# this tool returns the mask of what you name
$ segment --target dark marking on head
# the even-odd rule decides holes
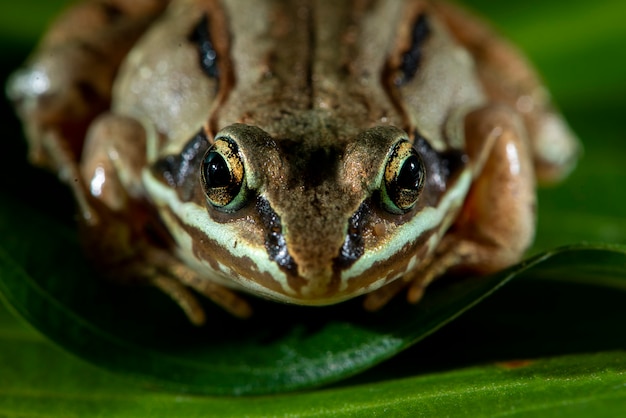
[[[269,202],[260,196],[257,200],[257,210],[261,221],[265,229],[265,246],[270,258],[276,262],[282,269],[291,274],[297,274],[297,265],[289,253],[287,248],[287,244],[282,229],[282,223],[280,217],[271,207]]]
[[[209,23],[207,15],[205,13],[188,38],[197,45],[199,54],[200,64],[203,70],[209,77],[218,79],[219,75],[219,69],[217,63],[217,53],[209,33]]]
[[[311,155],[306,167],[304,175],[310,187],[316,187],[320,185],[328,175],[336,171],[338,161],[335,154],[332,149],[327,149],[319,148],[311,153]]]
[[[121,18],[124,14],[122,10],[117,6],[108,2],[103,2],[99,4],[106,17],[108,22],[113,22]]]
[[[468,162],[468,158],[466,154],[458,150],[450,150],[443,152],[438,152],[432,148],[427,140],[416,131],[415,134],[414,147],[420,155],[425,166],[426,172],[425,187],[440,193],[429,193],[433,196],[444,192],[448,187],[450,179],[456,175]]]
[[[349,221],[348,230],[339,254],[334,260],[333,266],[335,271],[348,268],[364,254],[364,242],[362,234],[366,216],[368,209],[364,202],[352,216]]]
[[[201,129],[185,146],[182,150],[180,154],[165,156],[154,163],[153,170],[156,174],[160,174],[165,181],[172,187],[176,189],[182,201],[187,201],[191,200],[198,182],[198,172],[203,156],[209,145],[205,132]]]
[[[76,91],[77,91],[84,103],[89,103],[90,106],[95,103],[102,102],[103,99],[95,86],[91,82],[83,80],[78,80],[75,84]]]
[[[430,34],[430,28],[426,14],[420,14],[413,26],[411,34],[411,47],[402,55],[402,62],[400,66],[401,75],[394,81],[399,86],[407,83],[413,79],[420,65],[422,57],[422,48],[423,44]]]
[[[329,146],[313,147],[309,144],[290,139],[280,141],[279,145],[283,154],[287,156],[291,170],[289,187],[298,187],[301,185],[307,190],[318,187],[327,181],[335,178],[340,164],[340,151],[336,148]]]

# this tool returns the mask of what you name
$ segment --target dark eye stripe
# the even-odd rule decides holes
[[[467,168],[468,160],[467,154],[459,150],[451,149],[441,152],[434,150],[431,146],[428,140],[423,137],[419,132],[414,131],[414,146],[422,159],[427,174],[424,185],[428,192],[423,194],[426,199],[424,203],[429,206],[437,206],[445,194],[454,188],[460,174]]]
[[[257,201],[257,210],[260,216],[261,223],[264,225],[266,233],[265,238],[265,246],[270,258],[276,262],[280,266],[282,270],[293,274],[297,273],[297,266],[294,260],[288,251],[286,240],[283,233],[283,228],[280,216],[273,210],[268,201],[260,196]]]
[[[400,68],[402,74],[396,81],[396,85],[402,85],[407,83],[413,79],[419,67],[422,56],[422,48],[423,44],[430,34],[430,28],[426,14],[423,14],[419,16],[414,24],[411,34],[411,47],[403,54],[402,61]]]
[[[204,130],[200,130],[184,147],[179,154],[166,155],[158,160],[153,164],[152,170],[156,177],[162,179],[171,187],[176,189],[180,199],[183,201],[188,201],[192,198],[197,182],[197,171],[209,143]]]
[[[334,260],[334,269],[344,270],[350,267],[364,254],[365,246],[363,236],[363,229],[368,210],[367,206],[364,202],[352,216],[349,221],[349,227],[339,254]]]
[[[219,71],[217,63],[217,53],[209,33],[209,23],[206,13],[196,26],[189,39],[197,45],[199,54],[200,64],[203,70],[209,77],[218,78],[219,74]]]

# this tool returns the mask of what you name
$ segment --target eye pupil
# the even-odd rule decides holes
[[[402,214],[411,210],[416,204],[424,186],[426,174],[424,163],[419,155],[408,140],[403,140],[396,144],[390,154],[384,173],[384,180],[382,189],[381,202],[384,208],[388,211],[395,214]]]
[[[397,179],[397,186],[402,189],[413,190],[419,190],[423,182],[423,175],[424,173],[419,160],[416,155],[412,155],[407,158],[403,164]]]
[[[207,187],[215,188],[228,186],[231,182],[231,174],[228,165],[222,156],[217,152],[209,152],[205,159],[205,178]]]
[[[218,138],[210,149],[206,153],[202,161],[202,166],[200,170],[200,179],[202,183],[207,201],[212,207],[223,212],[234,212],[243,206],[247,200],[247,191],[245,177],[245,171],[242,156],[236,142],[229,138]]]

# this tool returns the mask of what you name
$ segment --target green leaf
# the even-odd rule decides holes
[[[3,366],[0,376],[0,415],[75,416],[207,416],[345,416],[371,416],[377,414],[411,416],[595,416],[620,416],[626,407],[626,356],[623,333],[609,331],[621,329],[626,309],[623,293],[607,287],[537,280],[520,280],[511,283],[467,314],[386,365],[385,370],[365,375],[370,381],[349,382],[344,386],[307,393],[246,398],[203,397],[167,392],[151,387],[147,390],[115,375],[102,372],[51,347],[36,332],[18,325],[0,309],[0,362]],[[577,254],[571,251],[553,267]]]
[[[398,301],[375,315],[367,313],[355,302],[322,309],[286,306],[254,300],[257,314],[249,321],[240,321],[215,308],[210,310],[212,321],[208,327],[197,329],[191,326],[173,304],[160,294],[143,290],[121,288],[98,281],[83,259],[79,247],[71,234],[44,216],[28,213],[27,208],[4,204],[0,214],[0,234],[4,237],[0,248],[0,291],[17,312],[52,340],[72,352],[101,366],[149,383],[162,385],[176,390],[210,394],[255,394],[279,392],[321,385],[354,374],[396,354],[441,327],[490,294],[511,278],[531,270],[535,274],[573,275],[580,280],[617,280],[617,284],[626,287],[626,254],[623,249],[607,247],[584,247],[545,252],[505,272],[481,279],[470,279],[432,287],[424,301],[415,306]]]

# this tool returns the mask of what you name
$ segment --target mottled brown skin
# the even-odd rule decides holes
[[[408,300],[416,303],[430,281],[450,270],[477,273],[490,273],[517,262],[534,237],[535,180],[553,181],[565,175],[573,163],[577,146],[551,106],[542,85],[523,57],[479,22],[447,3],[408,1],[403,22],[395,31],[374,32],[375,24],[357,33],[358,24],[376,4],[368,1],[332,2],[310,10],[306,1],[286,3],[272,16],[272,41],[286,45],[264,56],[261,48],[249,48],[239,56],[237,44],[256,43],[255,27],[228,26],[235,6],[208,0],[197,2],[199,11],[208,9],[211,31],[219,57],[220,86],[205,81],[197,87],[213,98],[197,106],[211,108],[203,128],[210,140],[224,127],[234,123],[255,124],[272,137],[258,172],[274,166],[266,175],[297,183],[303,172],[283,174],[278,149],[287,147],[293,139],[304,148],[328,141],[327,146],[346,154],[352,140],[365,130],[380,125],[395,126],[407,132],[445,130],[443,116],[411,112],[411,90],[393,90],[394,72],[408,46],[413,18],[424,12],[435,15],[471,54],[488,101],[467,114],[459,127],[465,131],[464,149],[472,171],[472,186],[459,212],[448,214],[451,225],[433,252],[425,256],[420,267],[366,296],[365,307],[373,311],[385,305],[396,293],[408,288]],[[170,252],[173,240],[149,201],[141,181],[141,171],[152,162],[147,156],[145,127],[123,112],[143,99],[142,107],[156,106],[165,121],[169,116],[159,107],[158,96],[121,99],[113,111],[109,111],[113,81],[125,56],[143,32],[163,11],[170,1],[94,1],[81,2],[57,21],[41,44],[33,62],[57,77],[47,94],[38,96],[14,95],[29,140],[31,161],[54,170],[73,188],[81,213],[83,231],[91,256],[115,277],[126,282],[140,279],[161,288],[180,305],[193,323],[202,324],[205,316],[189,286],[239,317],[248,317],[252,311],[242,297],[226,287],[201,278]],[[356,211],[362,201],[344,192],[363,187],[360,181],[371,168],[355,164],[348,166],[348,183],[336,188],[333,184],[294,196],[293,190],[305,190],[306,179],[301,187],[268,189],[286,223],[295,231],[286,238],[302,277],[327,277],[328,263],[343,238],[339,215]],[[175,124],[158,126],[158,142],[177,135]],[[369,239],[390,231],[382,213]],[[379,52],[391,38],[397,38],[395,52],[383,57]],[[557,156],[545,152],[545,143],[557,141],[563,152]],[[310,108],[327,109],[333,118],[312,118]],[[328,21],[316,31],[293,29],[311,22]],[[180,68],[183,74],[202,77],[199,68]],[[319,204],[302,205],[302,201],[317,201],[321,195],[329,199]],[[92,187],[99,174],[103,180],[96,194]],[[200,184],[191,199],[203,200]],[[405,271],[406,261],[399,260],[396,271]],[[131,87],[120,82],[120,91]],[[426,249],[409,248],[415,253]]]

